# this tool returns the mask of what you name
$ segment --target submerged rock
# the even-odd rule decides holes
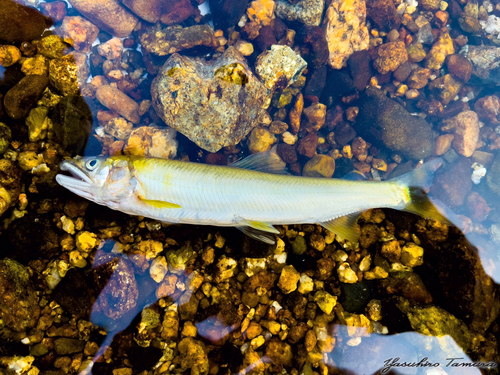
[[[238,23],[241,18],[245,13],[248,4],[251,0],[208,0],[213,17],[215,28],[220,29],[226,29],[234,26]]]
[[[198,46],[204,46],[214,48],[218,47],[219,43],[211,27],[207,25],[197,25],[184,28],[180,26],[176,26],[162,27],[158,25],[157,26],[147,27],[141,32],[139,37],[142,47],[148,52],[158,56],[164,56]]]
[[[30,280],[30,275],[27,268],[21,264],[8,258],[0,260],[0,317],[6,326],[11,329],[18,332],[34,327],[40,314],[40,309],[38,305],[38,300],[35,289]]]
[[[320,24],[324,6],[324,0],[302,0],[291,2],[287,0],[276,0],[276,15],[279,17],[288,21],[298,21],[308,26],[319,26]]]
[[[93,42],[95,41],[99,33],[99,28],[89,21],[79,16],[68,16],[63,18],[63,22],[60,28],[60,34],[65,38],[70,38],[73,42],[74,49],[83,53],[90,53]]]
[[[119,114],[128,120],[137,125],[140,121],[139,110],[139,105],[132,99],[120,90],[116,88],[109,85],[102,85],[97,89],[96,93],[96,97],[102,105]]]
[[[497,84],[500,74],[500,47],[490,46],[477,46],[467,45],[466,56],[472,64],[472,74],[483,81],[484,84],[492,83]]]
[[[4,40],[8,42],[19,42],[30,41],[39,38],[47,26],[46,21],[42,14],[38,11],[30,7],[24,6],[12,0],[0,0],[0,26],[0,40]]]
[[[471,167],[472,162],[468,159],[463,157],[456,163],[447,167],[443,171],[439,171],[436,175],[431,191],[434,196],[446,204],[453,207],[461,206],[463,203],[466,196],[470,191],[472,187],[472,182],[470,177],[472,172]],[[492,172],[488,173],[488,177],[492,175]]]
[[[132,32],[137,24],[138,18],[131,13],[117,0],[69,0],[70,4],[97,26],[115,36],[121,38],[129,36]]]
[[[162,0],[121,0],[122,4],[128,8],[136,15],[148,22],[152,23],[156,23],[160,18],[162,10]]]
[[[472,111],[465,111],[452,118],[444,121],[446,125],[441,129],[444,131],[451,131],[454,133],[453,144],[454,149],[460,154],[466,157],[472,156],[479,138],[479,132],[480,132],[478,115]]]
[[[4,107],[7,115],[14,119],[21,119],[27,116],[31,108],[41,97],[49,82],[48,78],[44,76],[34,75],[28,75],[22,79],[12,88],[6,93],[4,100]]]
[[[245,136],[257,125],[261,112],[268,104],[268,89],[254,76],[242,55],[230,46],[220,58],[207,62],[175,54],[167,60],[154,80],[151,89],[154,107],[158,115],[170,126],[185,135],[199,146],[211,152],[216,152],[223,147],[237,144]]]
[[[422,118],[417,116],[412,116],[406,109],[396,102],[386,97],[383,92],[373,87],[369,87],[363,94],[361,98],[360,110],[355,127],[358,134],[367,140],[371,140],[381,142],[390,149],[401,153],[407,157],[413,159],[421,159],[430,156],[433,150],[434,144],[431,126]]]
[[[160,158],[165,158],[172,159],[176,156],[178,143],[176,139],[175,139],[177,132],[170,128],[158,129],[151,127],[140,127],[133,130],[128,138],[127,144],[125,148],[125,152],[126,154]]]
[[[369,46],[369,37],[367,27],[365,23],[366,17],[366,7],[364,1],[352,0],[334,0],[327,9],[323,23],[329,52],[329,63],[332,68],[336,69],[340,69],[345,66],[347,61],[352,54],[357,51],[367,50]]]

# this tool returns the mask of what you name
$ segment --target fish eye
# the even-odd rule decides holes
[[[87,169],[92,171],[93,170],[98,166],[98,160],[99,159],[95,158],[87,161],[85,166],[86,166]]]

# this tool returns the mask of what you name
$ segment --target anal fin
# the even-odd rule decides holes
[[[318,223],[320,225],[334,233],[339,236],[350,241],[350,242],[355,243],[358,241],[360,234],[360,229],[357,223],[357,221],[362,212],[363,211],[353,213],[330,220],[330,221]]]
[[[151,200],[139,198],[140,200],[146,204],[156,208],[165,209],[174,209],[181,208],[181,206],[177,204],[165,201],[157,200]]]

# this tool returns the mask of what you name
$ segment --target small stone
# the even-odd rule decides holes
[[[260,127],[255,127],[252,131],[249,137],[248,142],[248,146],[249,150],[252,154],[262,152],[269,150],[274,143],[276,143],[276,138],[268,129]]]
[[[299,279],[298,292],[302,294],[307,294],[313,291],[314,287],[314,284],[313,279],[308,276],[304,274],[302,274]]]
[[[34,57],[31,57],[24,60],[22,64],[21,71],[27,75],[36,75],[47,76],[49,71],[49,60],[43,55],[38,54]]]
[[[103,85],[97,88],[96,97],[102,105],[119,114],[124,117],[128,120],[137,125],[140,121],[140,117],[138,113],[139,108],[138,104],[124,93],[118,89],[108,85]]]
[[[263,82],[266,87],[271,90],[279,89],[283,90],[298,79],[307,65],[306,61],[298,55],[288,46],[272,45],[270,51],[266,51],[259,55],[255,64],[255,69],[256,73]]]
[[[494,124],[499,124],[497,117],[500,112],[500,99],[495,95],[487,95],[477,100],[474,106],[474,110],[478,115],[480,119],[484,121],[488,121]]]
[[[11,130],[8,126],[1,122],[0,123],[0,156],[4,154],[7,150],[10,144],[12,138],[12,134]]]
[[[234,46],[238,52],[239,52],[244,56],[249,56],[253,54],[254,52],[254,48],[252,44],[252,43],[247,42],[240,40],[236,42]]]
[[[392,42],[384,44],[378,48],[376,52],[376,56],[373,63],[375,67],[380,74],[385,74],[389,72],[394,71],[402,64],[408,60],[408,54],[404,42],[399,41],[397,42]]]
[[[450,148],[455,135],[451,134],[444,134],[436,138],[435,145],[435,149],[434,154],[438,156],[444,155]]]
[[[19,166],[22,170],[27,171],[37,167],[42,163],[41,157],[36,153],[32,151],[24,151],[19,154],[18,158]]]
[[[329,54],[328,62],[333,69],[340,69],[346,65],[348,59],[354,52],[368,50],[369,46],[369,36],[367,27],[365,23],[366,19],[366,7],[365,2],[354,0],[344,1],[336,0],[331,2],[327,9],[323,23]]]
[[[126,154],[133,155],[172,159],[176,156],[178,144],[176,137],[177,132],[170,128],[157,129],[152,127],[140,127],[133,130],[128,139],[127,144],[124,150]]]
[[[431,74],[431,70],[427,68],[423,68],[419,67],[412,71],[412,72],[407,82],[410,88],[415,89],[421,89],[425,87],[428,83],[428,80]]]
[[[422,3],[423,8],[426,10],[435,11],[439,9],[440,7],[441,0],[423,0]]]
[[[49,18],[56,23],[64,19],[67,13],[67,4],[63,1],[56,1],[48,3],[46,2],[39,5],[42,11],[43,15]]]
[[[319,137],[314,133],[310,133],[299,141],[299,144],[297,148],[297,152],[300,154],[305,156],[309,158],[313,157],[315,155],[318,144]]]
[[[447,74],[438,78],[431,82],[428,86],[429,89],[434,92],[434,96],[440,100],[442,104],[446,105],[456,97],[462,87],[462,83],[458,80],[454,78],[451,74]]]
[[[472,74],[480,79],[483,83],[487,84],[496,82],[496,76],[492,73],[499,67],[498,59],[500,55],[500,47],[492,46],[469,46],[468,52],[466,56],[472,64],[473,68]]]
[[[83,53],[90,53],[91,51],[92,45],[97,38],[99,32],[99,28],[89,21],[79,16],[66,16],[64,19],[60,29],[61,36],[72,40],[74,49]]]
[[[465,111],[452,118],[444,121],[445,125],[442,129],[444,131],[454,131],[453,145],[454,149],[460,154],[466,157],[472,156],[479,138],[479,120],[477,114],[472,111]]]
[[[271,359],[274,364],[279,365],[291,366],[293,361],[293,353],[292,349],[290,345],[276,338],[272,338],[272,339],[268,341],[266,346],[265,355]]]
[[[89,253],[97,246],[100,241],[98,239],[96,234],[86,231],[82,231],[84,232],[79,232],[76,237],[76,245],[77,249],[85,253]]]
[[[314,300],[317,304],[320,309],[326,314],[330,314],[335,306],[337,301],[337,297],[335,296],[330,295],[328,292],[324,291],[317,291],[314,296]]]
[[[118,38],[112,38],[106,42],[99,45],[97,49],[98,53],[102,56],[109,60],[115,60],[119,59],[122,55],[123,51],[123,45],[122,41]]]
[[[310,132],[316,132],[324,125],[326,116],[326,109],[327,109],[325,105],[321,103],[315,103],[308,107],[303,110],[303,114],[307,117],[308,121],[306,125],[305,124],[305,129]]]
[[[471,166],[472,162],[466,158],[461,158],[456,162],[449,166],[441,172],[436,175],[431,191],[434,196],[446,204],[453,207],[457,207],[462,205],[466,196],[470,191],[472,187],[472,182],[470,178],[471,172]],[[492,174],[488,172],[487,177],[490,177]]]
[[[0,25],[3,25],[0,31],[0,40],[11,42],[20,42],[31,41],[40,37],[46,28],[49,27],[48,23],[40,12],[32,7],[26,6],[10,0],[0,0]]]
[[[197,333],[197,327],[190,321],[186,321],[182,330],[181,335],[181,336],[186,337],[196,337]]]
[[[330,178],[333,176],[335,169],[335,160],[327,155],[315,155],[305,164],[302,172],[303,176],[312,177],[323,177]]]
[[[366,255],[368,256],[364,256],[359,265],[359,270],[362,272],[368,271],[371,265],[372,259],[371,255]]]
[[[274,18],[274,12],[276,5],[273,0],[253,0],[249,5],[247,9],[247,15],[250,21],[255,22],[262,26],[269,26]]]
[[[8,45],[0,45],[0,66],[2,66],[5,68],[15,64],[21,59],[21,52],[17,47]]]
[[[396,240],[392,240],[394,241],[388,241],[383,243],[380,253],[383,256],[393,263],[398,262],[401,256],[401,250],[399,242]]]
[[[76,250],[72,251],[70,251],[69,256],[69,263],[73,266],[79,268],[84,268],[87,266],[87,262],[80,252]]]
[[[340,265],[337,270],[339,281],[343,283],[354,283],[358,282],[358,278],[356,274],[351,268],[349,264],[350,263],[345,262]]]
[[[276,0],[276,15],[280,18],[290,21],[298,21],[309,26],[319,26],[323,12],[324,4],[323,0],[299,0],[291,4],[288,0]]]
[[[471,62],[467,58],[460,54],[453,54],[447,58],[446,62],[448,71],[460,79],[462,82],[466,83],[470,80],[472,72],[472,66]]]
[[[412,71],[412,66],[410,62],[406,60],[406,62],[397,67],[398,68],[394,71],[393,76],[397,81],[402,82],[406,81],[410,75]]]
[[[418,266],[423,264],[423,257],[424,249],[412,242],[408,242],[401,250],[401,263],[409,267],[413,267]]]
[[[300,274],[297,272],[293,266],[285,266],[282,271],[279,279],[278,286],[284,294],[289,294],[297,289],[297,284],[300,278]]]
[[[490,208],[484,198],[476,192],[471,192],[468,197],[466,202],[471,218],[478,222],[485,221],[488,216],[491,209]]]
[[[22,79],[12,88],[7,92],[4,98],[4,105],[5,111],[9,117],[17,120],[26,117],[33,106],[41,97],[49,82],[48,78],[44,76],[32,75],[28,75]]]
[[[54,86],[63,96],[74,95],[78,95],[80,89],[78,79],[78,69],[76,65],[75,58],[73,55],[67,55],[59,59],[51,59],[49,66],[49,80],[52,86]]]
[[[432,70],[439,70],[442,66],[445,61],[446,57],[455,53],[453,45],[453,41],[448,33],[441,33],[439,38],[433,45],[427,56],[426,67]]]
[[[127,3],[140,4],[140,12],[137,11],[138,6],[129,6],[140,17],[151,23],[155,23],[158,21],[152,21],[161,13],[161,17],[160,19],[163,24],[170,25],[176,25],[188,19],[189,17],[194,16],[196,20],[200,13],[198,8],[192,5],[191,1],[187,0],[170,1],[166,3],[160,0],[149,1],[139,0],[128,0],[124,2],[128,7]],[[214,16],[218,12],[212,6],[211,11]]]
[[[293,108],[290,110],[289,114],[290,126],[293,133],[293,134],[297,134],[300,128],[301,119],[301,115],[303,110],[304,101],[302,93],[299,93],[296,98]]]
[[[388,272],[383,269],[382,267],[376,266],[372,271],[368,271],[364,272],[364,277],[366,280],[383,279],[387,278],[389,276]]]
[[[189,369],[191,369],[191,374],[208,374],[209,364],[207,355],[207,351],[205,346],[202,342],[191,337],[186,337],[180,341],[178,345],[179,355],[179,362],[180,370],[184,372]]]
[[[427,54],[424,49],[422,44],[420,43],[414,43],[407,47],[407,49],[408,57],[410,62],[416,62],[414,63],[420,62],[426,58]]]

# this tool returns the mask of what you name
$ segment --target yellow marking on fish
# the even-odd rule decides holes
[[[153,207],[163,209],[163,208],[168,209],[174,209],[183,208],[179,205],[174,203],[164,201],[156,200],[151,200],[140,198],[142,202]]]

